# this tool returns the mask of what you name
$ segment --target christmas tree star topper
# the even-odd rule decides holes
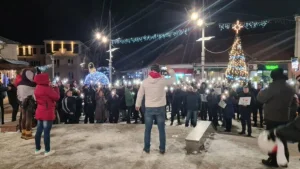
[[[237,20],[236,24],[234,24],[232,28],[236,31],[236,34],[240,33],[239,32],[243,27],[243,25],[239,22],[241,21]]]

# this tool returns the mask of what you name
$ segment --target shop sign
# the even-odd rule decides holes
[[[272,70],[280,68],[279,67],[279,65],[265,65],[265,69],[268,70]]]

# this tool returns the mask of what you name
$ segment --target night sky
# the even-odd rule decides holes
[[[0,36],[25,44],[42,44],[44,39],[75,40],[79,40],[86,44],[90,49],[90,53],[91,59],[99,65],[107,65],[108,54],[104,52],[108,46],[100,46],[94,39],[94,33],[96,29],[103,30],[107,33],[108,23],[108,12],[111,7],[112,15],[113,39],[119,37],[123,38],[139,36],[165,32],[187,21],[188,17],[188,11],[195,7],[198,8],[202,6],[202,1],[198,0],[194,1],[190,0],[26,0],[22,0],[6,1],[2,0],[0,6],[1,19],[0,30]],[[208,20],[218,22],[234,22],[238,19],[244,21],[259,20],[275,18],[284,18],[288,22],[272,25],[264,29],[260,29],[244,32],[244,34],[269,32],[269,31],[293,29],[296,26],[292,23],[294,14],[300,13],[300,0],[223,0],[217,5],[207,10],[206,15],[216,14]],[[148,42],[135,44],[115,45],[121,49],[114,53],[114,65],[116,69],[125,70],[132,69],[146,65],[155,59],[160,53],[165,52],[166,48],[172,48],[181,43],[188,42],[190,37],[191,39],[200,37],[196,32],[191,36],[185,36],[174,39],[169,39],[152,43]],[[215,25],[206,33],[212,34],[218,38],[235,35],[232,31],[220,31]],[[205,0],[207,6],[218,0]],[[182,28],[190,26],[187,22]],[[219,10],[229,4],[225,9]]]

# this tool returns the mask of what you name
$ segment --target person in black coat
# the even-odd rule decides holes
[[[223,111],[224,112],[225,128],[226,128],[225,132],[231,132],[232,124],[232,120],[234,116],[234,109],[235,99],[233,95],[231,94],[229,94],[229,96],[225,98],[221,97],[221,98],[226,104],[226,106]]]
[[[185,104],[187,112],[186,120],[185,125],[186,128],[187,126],[188,128],[190,119],[192,119],[191,122],[191,123],[194,128],[197,124],[197,111],[199,107],[200,101],[200,97],[197,92],[194,91],[193,87],[189,87],[188,91],[186,93]]]
[[[0,108],[1,119],[1,123],[4,124],[4,108],[3,99],[4,99],[6,95],[5,96],[5,92],[11,89],[11,87],[4,87],[2,83],[0,81],[0,106],[1,110]]]
[[[263,113],[263,104],[257,101],[256,100],[256,104],[254,106],[253,115],[254,127],[257,127],[258,126],[257,121],[257,116],[259,112],[260,120],[260,127],[263,128],[263,120],[264,122]],[[257,97],[257,96],[261,89],[262,89],[262,85],[260,83],[259,85],[258,83],[257,88],[254,93],[255,97],[256,99]]]
[[[59,101],[57,103],[57,109],[59,113],[59,115],[60,121],[64,122],[65,120],[64,114],[65,114],[63,110],[62,109],[62,101],[65,96],[65,90],[63,85],[61,81],[58,81],[57,84],[59,89],[60,97]]]
[[[169,125],[173,125],[174,117],[177,116],[178,125],[181,125],[180,118],[179,109],[180,111],[181,106],[183,101],[182,92],[180,88],[181,87],[178,87],[174,90],[173,95],[172,105],[171,120],[171,124]]]
[[[108,105],[108,109],[110,114],[109,115],[109,122],[112,123],[118,123],[119,117],[119,111],[120,99],[118,95],[117,96],[116,91],[117,90],[113,89],[110,96],[109,95],[107,103]]]
[[[19,109],[19,105],[17,97],[17,88],[13,85],[12,78],[9,82],[8,87],[12,88],[10,89],[12,90],[8,90],[7,93],[9,102],[13,109],[12,114],[12,122],[15,121],[16,121],[17,114]]]
[[[76,110],[76,101],[75,97],[72,96],[72,91],[70,90],[69,89],[66,93],[66,98],[65,96],[62,100],[61,106],[62,104],[62,110],[63,110],[65,114],[64,117],[65,117],[64,120],[65,124],[72,124],[76,123],[76,114],[75,116]]]
[[[201,100],[202,105],[201,108],[200,116],[202,120],[207,120],[208,105],[207,98],[206,100],[207,95],[206,91],[208,86],[207,85],[204,81],[203,83],[202,81],[201,86],[198,92],[199,92],[200,96],[202,95]]]
[[[95,96],[96,92],[95,91],[92,87],[93,86],[85,86],[84,89],[84,107],[85,117],[84,122],[86,125],[88,121],[88,119],[90,123],[94,123],[94,113],[96,104],[95,100]]]
[[[214,89],[211,89],[209,94],[207,95],[208,111],[209,117],[209,121],[212,121],[214,126],[218,126],[218,102],[219,104],[218,96],[215,92]]]
[[[238,134],[242,135],[245,134],[246,129],[246,125],[247,125],[248,133],[248,137],[251,137],[252,130],[251,125],[251,113],[253,109],[255,102],[253,95],[249,92],[249,88],[248,86],[244,86],[243,88],[243,92],[239,95],[239,99],[243,98],[244,97],[249,97],[251,98],[250,105],[239,105],[239,111],[241,115],[241,117],[242,131]]]

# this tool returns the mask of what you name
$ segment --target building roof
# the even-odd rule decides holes
[[[273,60],[271,61],[282,60],[290,60],[290,58],[294,56],[294,49],[295,33],[293,28],[292,30],[272,32],[268,33],[247,35],[241,37],[242,45],[245,55],[247,62],[262,61],[266,61]],[[186,64],[201,63],[201,42],[195,42],[193,43],[181,44],[161,54],[154,62],[162,65],[181,64]],[[205,49],[206,47],[205,56],[205,63],[221,63],[228,62],[229,58],[229,53],[234,40],[234,36],[227,39],[213,39],[205,42]]]
[[[0,37],[0,41],[2,41],[7,44],[18,44],[20,43],[15,41],[2,37],[1,35]]]

